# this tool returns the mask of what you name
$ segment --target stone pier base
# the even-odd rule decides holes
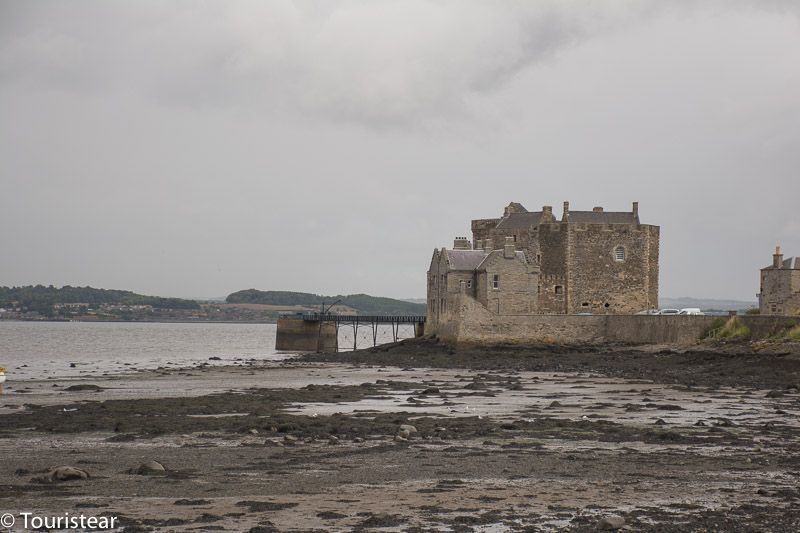
[[[283,351],[319,351],[326,352],[337,351],[338,346],[335,323],[331,322],[312,320],[305,320],[293,318],[279,318],[277,324],[276,349]]]

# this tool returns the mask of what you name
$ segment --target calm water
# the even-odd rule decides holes
[[[6,367],[9,380],[58,378],[108,374],[161,367],[186,367],[202,362],[213,364],[232,364],[242,359],[277,360],[287,358],[287,352],[275,352],[276,324],[176,323],[103,323],[81,322],[26,322],[0,321],[0,367]],[[339,337],[340,349],[353,349],[354,337],[352,327],[341,327]],[[373,341],[371,328],[360,327],[356,336],[359,349],[372,346]],[[380,326],[376,340],[379,344],[393,341],[390,326]],[[401,326],[400,338],[413,337],[413,326]],[[212,362],[210,357],[220,357]]]
[[[129,371],[135,368],[179,367],[204,362],[212,364],[232,364],[237,359],[279,359],[287,356],[275,352],[276,325],[272,324],[235,324],[213,323],[194,324],[168,323],[100,323],[78,322],[9,322],[0,322],[0,364],[14,380],[88,375]],[[222,361],[209,361],[209,357],[219,357]]]

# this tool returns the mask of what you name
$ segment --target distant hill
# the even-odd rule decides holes
[[[225,301],[230,304],[237,303],[278,305],[283,306],[318,306],[324,301],[327,306],[341,299],[341,304],[357,310],[360,315],[424,315],[426,311],[426,305],[382,297],[377,297],[364,294],[326,296],[309,293],[282,291],[262,291],[254,289],[246,289],[229,294]]]
[[[18,301],[21,306],[36,310],[51,308],[53,304],[76,303],[83,303],[91,305],[108,304],[139,305],[149,305],[155,308],[168,309],[199,309],[199,305],[196,301],[183,299],[141,295],[130,291],[101,289],[97,288],[64,286],[60,288],[49,286],[38,285],[34,286],[8,287],[0,286],[0,305]]]
[[[758,302],[752,302],[735,300],[715,299],[684,297],[677,298],[659,298],[660,308],[680,309],[685,308],[699,308],[705,311],[710,311],[714,310],[721,311],[726,311],[730,310],[743,311],[752,308],[758,308]]]

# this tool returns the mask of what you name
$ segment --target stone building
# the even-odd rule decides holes
[[[435,331],[439,323],[451,319],[457,313],[460,297],[468,297],[496,315],[529,315],[536,311],[536,293],[538,281],[538,267],[529,263],[524,253],[516,250],[512,240],[507,238],[502,249],[471,249],[471,243],[465,238],[456,238],[453,250],[442,249],[434,251],[428,272],[427,291],[427,314],[426,331]]]
[[[513,316],[543,314],[630,314],[658,307],[659,227],[639,223],[638,203],[634,202],[630,212],[609,212],[598,206],[591,211],[571,211],[566,201],[561,219],[557,219],[551,206],[544,206],[541,211],[531,212],[519,203],[511,202],[499,218],[473,220],[471,225],[473,236],[472,243],[465,237],[455,239],[453,250],[435,250],[428,273],[428,316],[427,331],[436,331],[439,324],[456,316],[456,304],[464,310],[476,303],[494,316]]]
[[[759,301],[760,315],[789,315],[800,314],[800,257],[784,259],[780,247],[776,247],[772,265],[761,269],[761,275]]]

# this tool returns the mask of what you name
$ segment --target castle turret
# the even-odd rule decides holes
[[[563,205],[563,212],[562,221],[564,222],[568,222],[569,220],[569,202],[564,200]]]
[[[632,212],[634,217],[638,222],[638,218],[639,214],[638,211],[639,205],[638,201],[634,201],[632,205]]]

